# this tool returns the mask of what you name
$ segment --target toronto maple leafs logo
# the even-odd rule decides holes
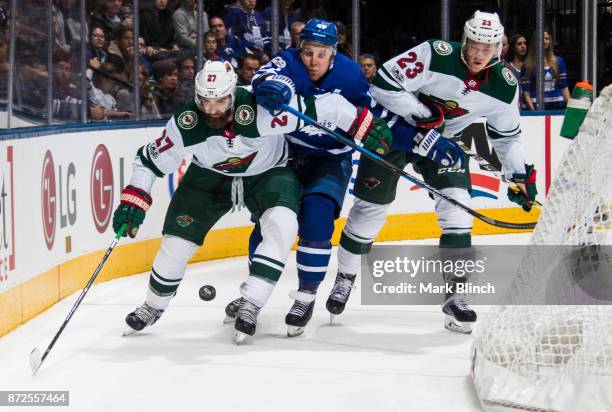
[[[328,134],[321,129],[315,126],[311,125],[307,125],[299,130],[301,132],[309,136],[324,136]],[[319,122],[319,123],[325,127],[332,130],[336,127],[331,121],[327,120],[323,120]]]

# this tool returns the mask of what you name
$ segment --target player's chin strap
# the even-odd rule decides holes
[[[535,228],[537,222],[519,223],[505,222],[485,216],[467,206],[444,194],[438,190],[401,169],[381,157],[357,144],[351,139],[344,137],[335,131],[328,128],[317,122],[308,116],[294,109],[288,105],[283,104],[282,108],[305,122],[314,126],[325,132],[339,142],[349,146],[367,156],[374,161],[384,167],[396,174],[406,179],[414,184],[443,199],[458,207],[467,213],[480,220],[490,225],[509,229],[526,230]]]

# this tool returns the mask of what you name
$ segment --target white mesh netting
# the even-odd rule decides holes
[[[599,300],[611,301],[610,279],[612,273],[601,270],[602,262],[609,263],[611,258],[605,245],[612,245],[612,86],[608,86],[595,101],[574,141],[565,153],[558,167],[558,174],[549,191],[527,253],[522,262],[509,299],[513,305],[504,306],[480,323],[474,337],[472,374],[483,408],[492,411],[612,411],[612,306],[597,304]],[[559,247],[559,255],[552,259],[538,259],[539,245],[575,245],[571,260]],[[556,263],[569,261],[576,266],[571,276],[555,276]],[[592,302],[588,305],[524,305],[525,301],[537,303],[545,302],[552,295],[567,303]],[[594,272],[600,278],[584,282],[580,282]],[[592,291],[585,289],[584,284],[590,284]]]

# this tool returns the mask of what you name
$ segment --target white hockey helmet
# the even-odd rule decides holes
[[[219,61],[207,61],[202,69],[197,74],[195,78],[195,101],[197,106],[202,110],[201,103],[201,99],[208,98],[221,98],[230,95],[231,99],[230,106],[233,102],[235,97],[237,82],[237,76],[232,66],[229,62]]]
[[[504,29],[497,13],[491,13],[476,11],[472,17],[466,21],[463,32],[462,41],[462,52],[461,56],[465,64],[464,52],[468,39],[479,43],[494,44],[498,45],[496,56],[497,60],[490,62],[492,63],[485,67],[489,67],[500,62],[501,58],[502,45],[503,41]]]

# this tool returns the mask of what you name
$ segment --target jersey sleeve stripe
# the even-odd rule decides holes
[[[158,167],[148,158],[147,153],[145,153],[144,148],[145,146],[139,148],[137,154],[140,159],[142,164],[149,169],[158,177],[164,177],[164,173],[160,171]]]
[[[384,90],[393,91],[401,91],[402,89],[400,85],[396,82],[388,72],[384,66],[381,66],[377,72],[372,82],[372,84]]]

